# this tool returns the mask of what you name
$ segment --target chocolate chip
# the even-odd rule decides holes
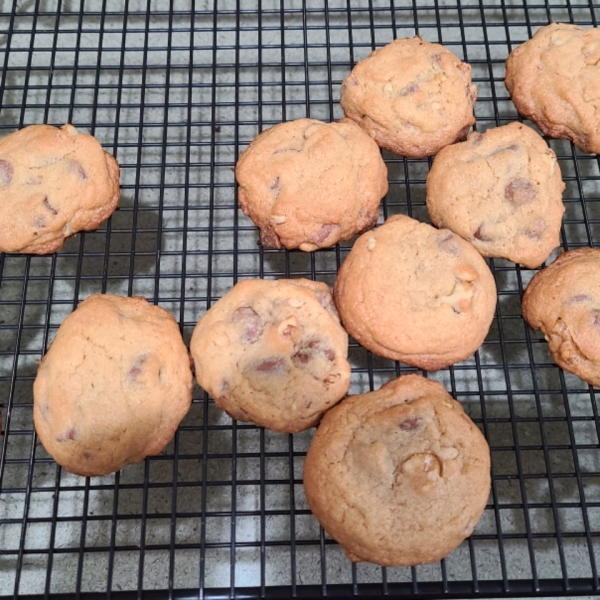
[[[235,310],[232,317],[233,322],[242,326],[243,332],[240,338],[242,343],[247,344],[251,344],[256,342],[262,334],[263,327],[262,320],[258,314],[250,306],[243,306]]]
[[[268,373],[279,375],[284,373],[288,370],[285,367],[284,361],[282,357],[272,357],[260,362],[255,366],[255,370],[259,372]]]
[[[413,431],[417,429],[420,425],[422,420],[421,417],[411,417],[404,420],[400,423],[400,429],[407,431]]]
[[[519,178],[512,181],[505,187],[505,199],[517,206],[520,206],[528,204],[534,201],[537,196],[537,191],[536,186],[526,179]]]
[[[324,242],[330,235],[333,231],[340,229],[340,226],[335,224],[325,224],[321,226],[321,227],[313,239],[314,239],[315,243],[319,244]]]
[[[306,350],[302,350],[295,354],[292,358],[297,360],[302,364],[304,365],[308,363],[310,359],[310,353]]]
[[[596,327],[600,329],[600,311],[596,310],[594,312],[593,310],[592,320],[592,324]]]
[[[59,213],[58,212],[50,203],[47,196],[46,196],[43,201],[43,203],[44,207],[50,211],[53,215],[57,215]]]
[[[592,299],[589,295],[585,294],[577,294],[571,298],[570,302],[573,303],[588,302],[592,300]]]
[[[469,141],[473,147],[481,144],[483,142],[484,138],[484,134],[483,134],[479,132],[473,132],[469,137]]]
[[[472,238],[482,241],[486,241],[490,240],[486,236],[484,232],[484,223],[481,223],[477,229],[473,234]]]
[[[318,292],[314,295],[316,295],[317,300],[322,307],[326,308],[330,305],[332,301],[332,297],[330,293],[328,292]]]
[[[0,160],[0,186],[8,186],[11,182],[13,178],[14,172],[12,163],[6,160]]]
[[[131,369],[129,370],[128,377],[131,381],[136,381],[138,377],[142,372],[145,364],[149,357],[149,354],[144,354],[137,357]]]
[[[70,440],[72,441],[76,439],[77,435],[75,428],[71,428],[56,438],[57,442],[65,442]]]
[[[413,83],[406,87],[401,90],[398,94],[398,96],[403,97],[415,92],[418,91],[419,87],[417,84]]]
[[[72,159],[67,162],[68,169],[71,173],[75,174],[81,181],[87,180],[87,175],[81,164],[77,161]]]
[[[83,455],[86,460],[89,460],[93,458],[93,454],[89,451],[87,451],[87,450],[83,452]]]
[[[275,190],[279,188],[280,181],[280,177],[276,177],[270,186],[271,191],[272,190]]]
[[[218,390],[220,395],[223,396],[229,393],[230,392],[230,388],[229,383],[225,380],[221,380],[220,384],[219,385],[219,390]]]
[[[540,240],[542,237],[546,228],[546,223],[541,219],[539,219],[534,222],[532,226],[526,230],[523,231],[523,234],[528,237],[535,240]]]
[[[455,238],[454,233],[447,231],[438,236],[436,240],[439,247],[446,253],[453,256],[460,256],[460,249],[457,244]]]

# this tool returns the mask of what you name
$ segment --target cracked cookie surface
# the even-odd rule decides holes
[[[372,53],[357,64],[342,84],[340,102],[346,116],[360,125],[380,146],[403,156],[418,158],[434,155],[443,147],[465,138],[469,129],[475,122],[473,108],[477,95],[477,87],[471,83],[471,67],[441,45],[428,42],[417,36],[397,40]]]
[[[523,316],[532,328],[543,332],[548,343],[551,354],[559,366],[595,386],[600,388],[600,249],[582,248],[562,253],[551,265],[537,273],[530,282],[523,296]]]
[[[377,222],[379,203],[388,190],[387,169],[376,144],[353,122],[346,119],[333,123],[325,123],[312,119],[301,119],[279,124],[261,133],[242,154],[236,166],[236,177],[239,184],[239,200],[242,210],[259,228],[263,246],[311,251],[331,246],[373,226]]]
[[[439,369],[471,356],[484,341],[494,316],[496,301],[496,288],[493,276],[484,260],[473,246],[447,229],[437,230],[431,226],[402,215],[397,215],[388,219],[382,226],[359,237],[340,269],[334,288],[335,301],[346,330],[362,345],[376,354],[425,369]]]
[[[168,443],[191,405],[193,381],[189,355],[178,326],[171,314],[139,297],[130,298],[111,295],[94,295],[86,299],[61,324],[54,340],[39,366],[33,389],[35,428],[44,447],[58,463],[71,473],[87,476],[105,475],[159,453]]]
[[[490,488],[490,454],[488,445],[480,431],[464,412],[461,405],[446,392],[442,385],[417,375],[407,375],[391,381],[375,392],[348,397],[325,415],[310,446],[304,465],[304,484],[308,503],[313,513],[327,532],[342,545],[351,561],[369,561],[385,566],[407,566],[437,561],[447,555],[472,533],[485,508]]]
[[[505,84],[519,113],[532,121],[549,137],[568,139],[586,153],[600,153],[600,29],[581,27],[569,24],[553,23],[539,29],[532,38],[512,51],[507,60]]]
[[[80,231],[94,230],[115,211],[120,197],[119,180],[119,167],[115,158],[105,152],[96,139],[89,135],[79,133],[72,125],[68,124],[59,129],[48,125],[32,125],[0,139],[0,251],[45,254],[57,251],[68,237]]]
[[[192,336],[191,350],[198,382],[214,399],[218,407],[237,420],[246,421],[281,432],[297,432],[316,425],[325,411],[339,401],[349,390],[350,367],[347,361],[348,337],[340,324],[329,287],[324,283],[301,279],[287,280],[245,280],[238,283],[201,318]]]
[[[470,134],[467,141],[443,148],[436,157],[427,179],[427,208],[432,221],[437,227],[446,227],[472,243],[483,256],[505,258],[530,268],[538,267],[560,243],[560,229],[565,208],[562,201],[562,193],[565,187],[555,154],[535,131],[521,123],[515,122],[504,126]]]

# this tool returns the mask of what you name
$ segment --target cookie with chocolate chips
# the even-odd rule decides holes
[[[94,230],[115,211],[120,197],[119,180],[119,167],[116,160],[102,149],[98,141],[90,135],[78,133],[72,125],[68,124],[59,129],[48,125],[33,125],[0,139],[0,252],[13,252],[45,254],[57,251],[68,237],[80,231]]]
[[[570,24],[553,23],[539,29],[531,39],[513,50],[506,61],[506,71],[505,84],[519,113],[532,121],[549,137],[569,139],[584,152],[600,154],[600,29],[582,27]]]
[[[348,337],[340,324],[329,287],[324,283],[295,278],[291,280],[245,280],[238,283],[201,318],[192,336],[191,347],[197,381],[214,399],[217,405],[233,418],[282,432],[292,433],[304,430],[317,424],[323,413],[341,399],[349,389],[350,367],[347,361]]]
[[[54,340],[39,367],[33,388],[34,400],[33,412],[36,431],[44,447],[53,458],[69,472],[86,476],[106,475],[161,452],[171,439],[191,404],[193,381],[189,355],[176,322],[170,313],[140,297],[129,298],[106,294],[90,296],[61,324]]]
[[[543,332],[548,343],[551,354],[559,366],[595,386],[600,388],[600,248],[581,248],[563,253],[549,266],[536,274],[529,284],[523,297],[523,316],[532,328]]]
[[[242,210],[259,227],[261,243],[267,247],[295,249],[310,251],[331,246],[373,226],[377,222],[379,203],[388,190],[387,169],[376,144],[353,122],[346,119],[333,123],[325,123],[312,119],[300,119],[279,124],[261,133],[242,154],[236,166],[236,177],[239,184],[239,200]]]
[[[441,45],[429,42],[417,36],[412,38],[398,39],[371,54],[357,64],[342,84],[340,102],[346,116],[360,125],[380,146],[403,156],[418,158],[434,155],[442,148],[459,140],[464,140],[470,127],[475,123],[473,108],[477,95],[476,86],[471,83],[471,67]]]
[[[472,533],[486,506],[491,484],[489,446],[480,431],[464,412],[461,405],[450,396],[440,384],[416,375],[407,375],[391,381],[375,392],[348,397],[325,415],[310,446],[304,465],[304,487],[310,509],[326,531],[342,546],[351,561],[369,561],[384,566],[409,566],[437,561],[451,552]]]
[[[505,126],[489,129],[485,133],[473,132],[467,141],[443,148],[436,157],[427,179],[427,208],[432,221],[436,226],[448,228],[473,244],[483,256],[505,258],[530,268],[538,267],[560,243],[560,229],[565,209],[561,198],[565,186],[555,154],[535,131],[518,121]]]
[[[376,354],[428,370],[440,369],[471,356],[484,341],[493,319],[496,303],[496,288],[493,276],[483,258],[471,244],[446,229],[439,230],[403,215],[397,215],[388,219],[382,226],[359,237],[340,269],[334,288],[335,301],[345,328],[359,343]]]

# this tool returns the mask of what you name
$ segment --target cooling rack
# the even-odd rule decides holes
[[[281,121],[308,116],[325,120],[341,118],[338,88],[356,61],[395,38],[415,35],[444,44],[471,65],[480,94],[476,105],[477,129],[482,130],[518,119],[503,83],[504,62],[510,50],[531,37],[537,28],[554,20],[597,27],[600,6],[591,2],[524,2],[517,0],[280,0],[197,0],[164,2],[135,0],[0,0],[0,135],[33,123],[70,124],[95,135],[122,166],[122,198],[119,210],[96,231],[73,237],[56,255],[44,256],[0,255],[0,399],[3,435],[0,439],[0,597],[81,598],[373,597],[399,594],[410,598],[598,595],[600,543],[600,454],[597,391],[555,366],[541,337],[526,327],[521,315],[520,296],[534,272],[501,260],[490,260],[499,294],[496,318],[484,345],[474,357],[451,368],[426,375],[443,383],[482,429],[492,448],[493,484],[488,506],[472,537],[441,563],[413,568],[381,568],[368,564],[352,565],[311,516],[302,489],[302,465],[312,432],[289,436],[231,421],[196,387],[192,409],[163,454],[108,477],[85,479],[61,471],[38,443],[32,427],[32,385],[38,363],[63,319],[89,294],[103,292],[144,296],[175,314],[187,342],[199,317],[240,278],[307,277],[332,283],[352,243],[310,254],[261,249],[256,230],[237,206],[233,168],[240,153],[258,132]],[[584,155],[565,141],[551,140],[566,183],[562,247],[600,246],[600,167],[597,155]],[[401,212],[425,221],[424,184],[431,160],[409,160],[385,153],[391,183],[379,219]],[[377,357],[351,343],[352,393],[364,392],[413,369]]]

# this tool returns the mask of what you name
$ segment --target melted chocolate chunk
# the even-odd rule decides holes
[[[404,420],[400,423],[400,428],[404,431],[413,431],[417,429],[420,425],[422,420],[421,417],[411,417]]]
[[[14,175],[14,171],[12,163],[6,160],[0,160],[0,186],[8,186],[11,182]]]
[[[53,215],[57,215],[59,213],[58,212],[50,203],[47,196],[46,196],[43,201],[43,204],[46,209],[50,211]]]
[[[505,199],[516,206],[520,206],[532,203],[537,197],[537,187],[529,181],[521,178],[522,179],[516,179],[510,182],[505,188]]]
[[[256,342],[262,334],[263,328],[262,320],[258,314],[250,307],[244,306],[246,307],[240,307],[233,313],[232,322],[242,325],[243,331],[240,340],[245,344],[251,344]]]

